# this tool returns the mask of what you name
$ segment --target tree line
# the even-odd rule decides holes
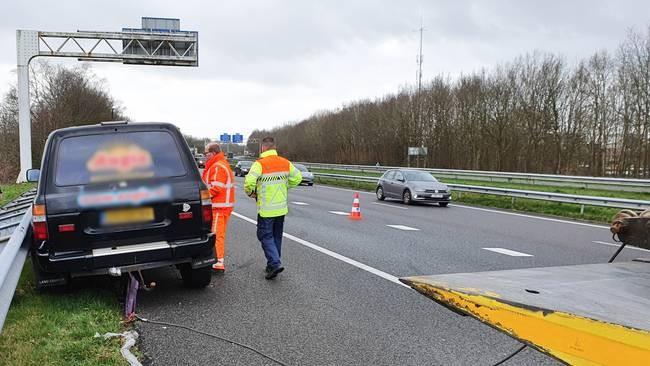
[[[650,177],[650,27],[643,32],[631,30],[615,52],[600,51],[571,65],[561,55],[533,52],[492,68],[461,75],[455,79],[441,74],[426,83],[419,91],[413,87],[404,87],[396,93],[372,100],[361,100],[347,104],[336,110],[318,113],[300,122],[287,124],[270,130],[255,130],[251,137],[274,136],[281,152],[293,160],[353,164],[407,165],[407,147],[427,146],[428,154],[420,166],[441,168],[607,176]],[[253,143],[247,150],[256,151]]]
[[[32,166],[39,167],[46,139],[53,130],[66,127],[93,124],[103,121],[127,119],[122,108],[118,107],[106,89],[104,82],[95,75],[88,64],[70,67],[42,62],[34,62],[30,68],[30,87],[32,150]],[[18,100],[16,86],[12,86],[0,103],[0,154],[2,163],[0,165],[0,182],[14,181],[20,172],[18,118]]]

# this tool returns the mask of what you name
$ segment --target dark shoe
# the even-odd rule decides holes
[[[267,274],[265,277],[265,279],[270,280],[275,278],[280,273],[284,270],[284,267],[279,267],[275,269],[274,269],[267,273]]]
[[[272,272],[273,270],[274,269],[270,266],[266,266],[265,268],[265,272],[268,273]]]

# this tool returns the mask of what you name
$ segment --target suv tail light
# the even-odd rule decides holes
[[[202,208],[202,216],[204,224],[211,225],[213,217],[212,216],[212,206],[211,197],[209,191],[206,189],[200,191],[201,202]]]
[[[45,205],[38,205],[34,204],[32,210],[32,217],[33,233],[34,239],[39,241],[43,241],[48,239],[48,233],[46,217],[46,210]]]

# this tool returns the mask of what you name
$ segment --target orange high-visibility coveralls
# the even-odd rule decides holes
[[[215,234],[216,238],[215,243],[215,248],[217,263],[212,267],[215,269],[224,270],[223,265],[225,254],[225,240],[227,223],[234,207],[235,195],[235,182],[233,172],[223,153],[221,151],[206,162],[202,178],[208,187],[211,195],[213,215],[212,230]]]

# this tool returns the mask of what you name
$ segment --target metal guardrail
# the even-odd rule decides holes
[[[569,203],[581,205],[581,213],[584,213],[584,206],[593,206],[642,210],[650,208],[650,201],[634,200],[619,198],[598,197],[548,192],[532,191],[513,189],[454,184],[447,184],[451,189],[460,192],[466,192],[506,196],[514,198],[523,198],[553,202]],[[322,173],[313,173],[317,177],[362,182],[377,183],[379,177],[357,176]]]
[[[518,183],[535,185],[560,186],[589,189],[637,192],[650,192],[650,179],[615,178],[605,177],[575,176],[506,172],[443,169],[419,168],[418,169],[432,173],[438,178],[459,179],[495,182]],[[403,167],[352,165],[317,163],[300,163],[312,169],[337,170],[367,173],[382,173],[390,169],[398,169]]]
[[[31,208],[31,204],[36,193],[35,188],[20,196],[0,209],[0,332],[1,332],[19,279],[26,259],[29,248],[29,239],[31,236],[31,221],[32,217]]]

